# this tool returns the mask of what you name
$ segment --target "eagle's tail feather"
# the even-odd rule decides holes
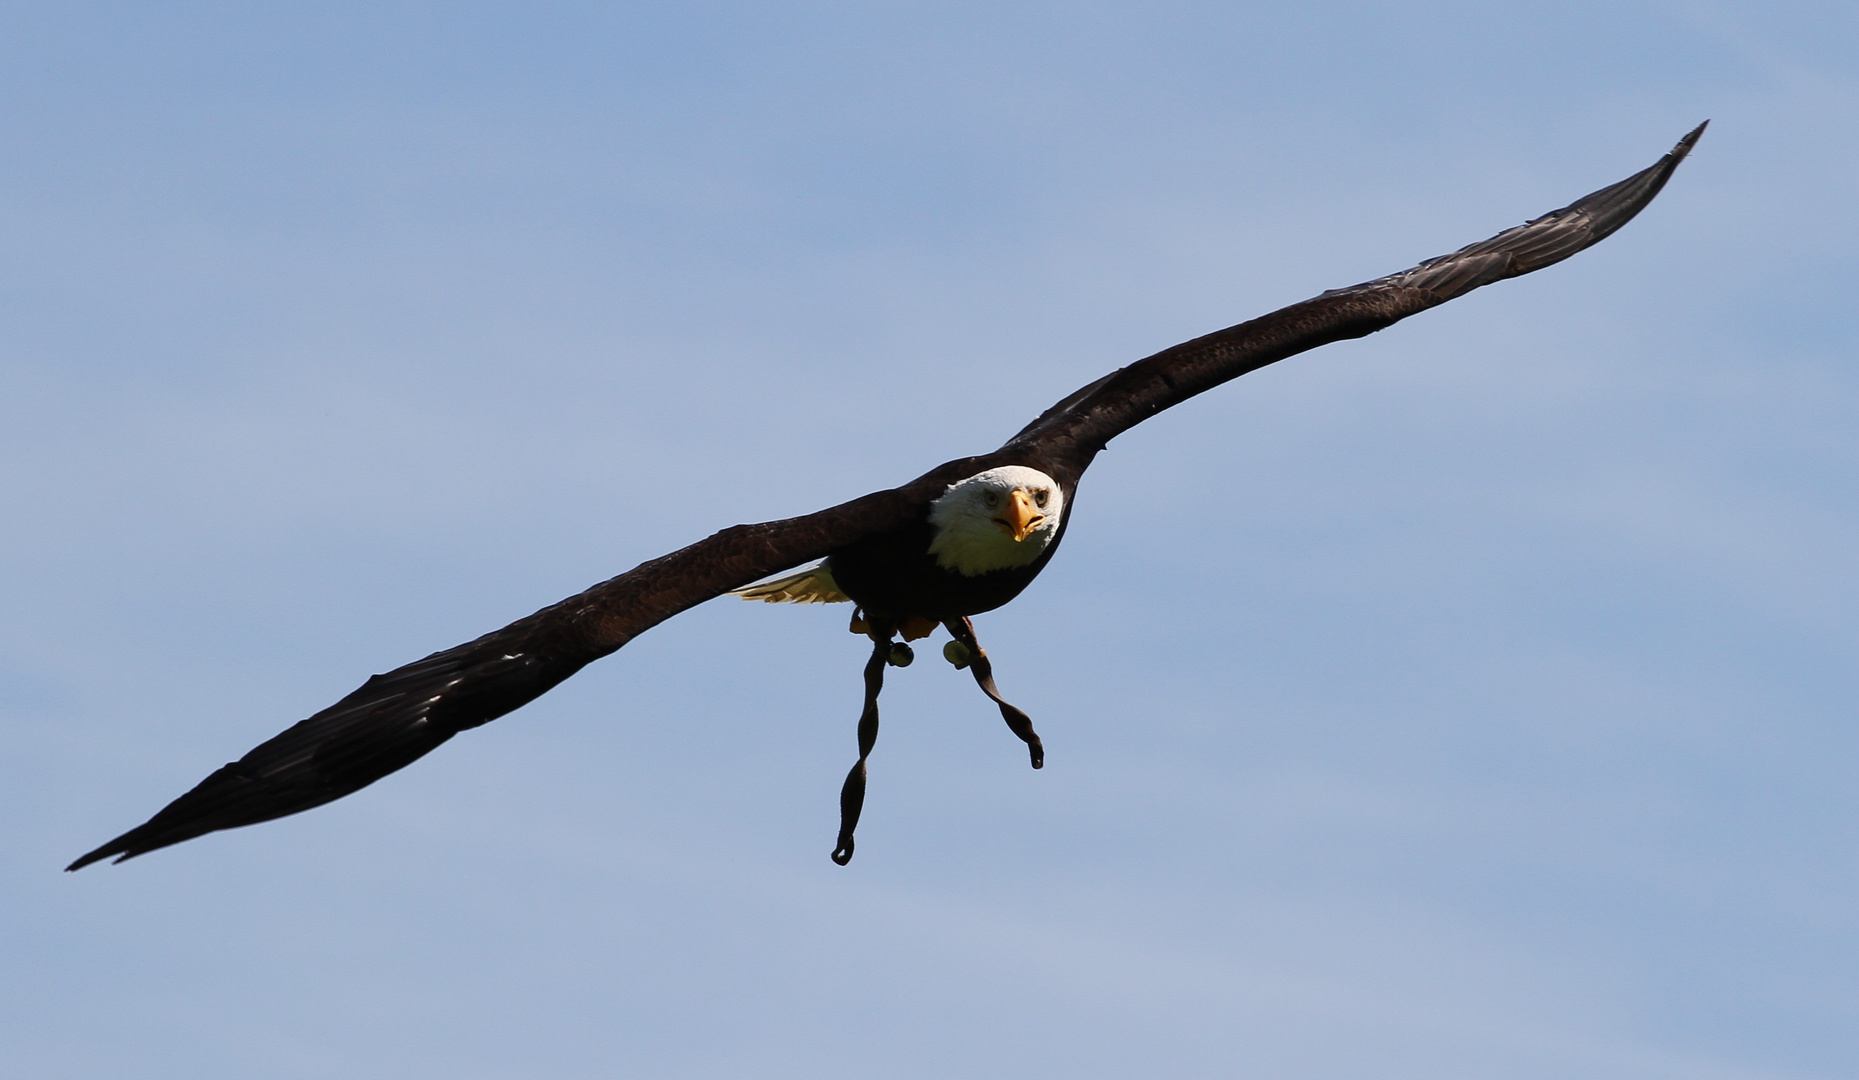
[[[850,598],[839,589],[826,561],[792,574],[732,590],[728,593],[751,601],[802,603],[830,603],[849,602]]]

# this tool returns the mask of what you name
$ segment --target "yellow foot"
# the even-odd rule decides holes
[[[903,621],[899,626],[897,631],[906,641],[922,639],[931,635],[941,624],[935,620],[917,616],[913,616]],[[850,622],[849,631],[855,635],[870,636],[870,627],[862,612],[855,612]]]
[[[904,620],[899,627],[900,634],[906,641],[922,639],[931,635],[940,625],[939,621],[919,616],[913,616]]]

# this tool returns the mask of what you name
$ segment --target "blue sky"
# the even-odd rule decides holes
[[[1859,373],[1853,370],[1859,17],[1848,4],[1219,4],[13,5],[0,9],[0,553],[0,1046],[22,1077],[775,1077],[1812,1078],[1846,1076],[1859,1049],[1859,739],[1854,736]],[[72,876],[59,867],[375,672],[471,637],[726,525],[803,513],[992,447],[1072,388],[1166,345],[1477,240],[1646,166],[1704,117],[1714,125],[1663,196],[1620,234],[1568,263],[1234,382],[1120,437],[1087,476],[1063,553],[1021,600],[978,621],[1006,694],[1034,714],[1049,753],[1039,774],[970,683],[937,661],[892,675],[856,861],[829,863],[864,654],[840,610],[711,602],[658,628],[539,701],[339,804]]]

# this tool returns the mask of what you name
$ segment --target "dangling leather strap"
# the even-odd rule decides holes
[[[1003,718],[1012,732],[1028,745],[1032,768],[1039,769],[1043,767],[1043,745],[1028,715],[1002,698],[994,681],[990,662],[978,643],[971,620],[966,616],[945,621],[944,625],[953,637],[970,651],[968,664],[977,683],[986,695],[999,706]]]
[[[831,856],[834,862],[842,866],[849,863],[855,848],[854,833],[860,817],[866,790],[867,770],[866,761],[875,745],[879,724],[878,700],[891,650],[891,644],[888,633],[881,639],[873,633],[874,650],[864,670],[865,697],[863,710],[858,725],[859,758],[846,776],[840,797],[841,821],[836,848]]]

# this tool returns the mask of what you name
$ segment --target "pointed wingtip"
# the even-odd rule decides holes
[[[139,830],[132,830],[83,855],[65,868],[65,872],[73,872],[95,863],[111,859],[114,855],[113,863],[119,863],[164,845],[159,843],[151,845],[139,842],[135,834]]]
[[[65,868],[65,872],[74,872],[117,853],[118,848],[111,842],[80,857]]]
[[[80,857],[65,868],[65,872],[74,872],[92,864],[108,860],[116,865],[146,853],[183,841],[201,833],[188,833],[164,836],[150,832],[149,827],[152,821],[119,836]]]
[[[1538,220],[1549,221],[1561,215],[1578,212],[1587,216],[1590,237],[1583,243],[1559,251],[1552,257],[1528,266],[1525,272],[1561,259],[1610,235],[1633,218],[1655,198],[1688,155],[1709,124],[1708,119],[1683,136],[1669,152],[1651,166],[1618,183],[1594,192],[1565,208]]]

